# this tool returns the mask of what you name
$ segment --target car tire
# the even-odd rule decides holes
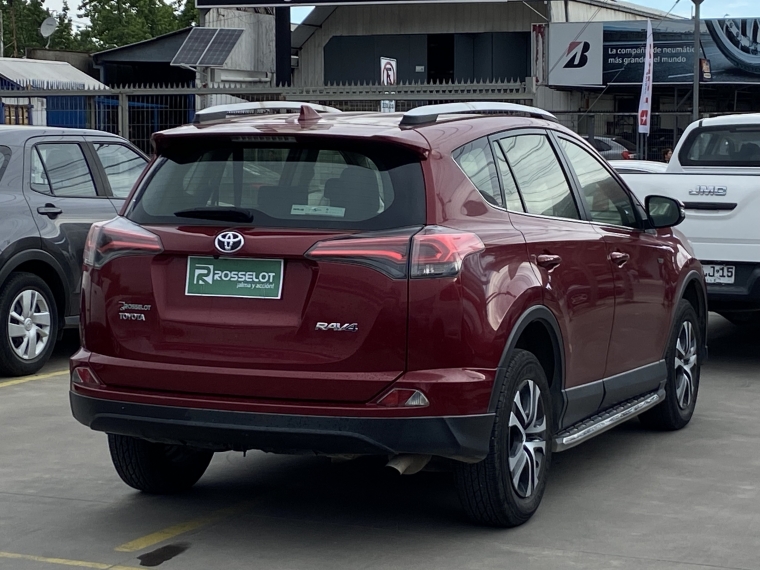
[[[151,494],[171,494],[188,490],[200,479],[205,472],[213,456],[213,451],[195,449],[185,446],[154,443],[128,436],[108,434],[109,449],[114,466],[118,474],[125,483],[135,489]]]
[[[544,370],[535,356],[526,350],[515,350],[509,362],[499,395],[488,455],[484,460],[474,464],[458,463],[456,467],[456,480],[460,499],[469,518],[477,523],[497,527],[514,527],[526,523],[538,508],[545,490],[552,451],[552,435],[551,401],[548,382]]]
[[[47,363],[53,351],[58,332],[58,309],[52,292],[46,283],[38,276],[30,273],[20,272],[13,273],[0,289],[0,322],[2,326],[0,334],[0,376],[24,376],[36,373]]]
[[[702,333],[696,311],[688,301],[682,300],[679,304],[665,359],[668,373],[665,389],[666,396],[664,401],[639,416],[641,423],[648,428],[663,430],[680,430],[688,424],[694,412],[698,394],[702,356]]]

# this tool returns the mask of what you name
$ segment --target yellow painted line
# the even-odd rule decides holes
[[[0,388],[12,386],[38,380],[42,380],[65,375],[68,375],[69,373],[68,369],[54,372],[32,376],[25,377],[13,380],[0,382]]]
[[[170,540],[180,535],[185,534],[216,523],[222,520],[243,512],[251,508],[258,501],[250,501],[237,506],[221,509],[204,516],[160,530],[116,547],[115,551],[122,552],[135,552],[146,549],[162,542]]]
[[[13,559],[66,566],[80,568],[86,568],[102,570],[141,570],[135,567],[124,566],[90,562],[58,558],[53,558],[4,552],[0,551],[0,559]]]

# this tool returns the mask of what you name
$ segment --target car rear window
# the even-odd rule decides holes
[[[178,211],[229,208],[242,209],[251,213],[254,219],[250,225],[261,227],[335,228],[375,230],[425,224],[424,182],[419,158],[411,151],[392,145],[351,141],[336,143],[322,139],[317,143],[303,143],[294,141],[251,143],[239,140],[190,141],[186,139],[162,150],[162,155],[130,207],[128,218],[139,223],[167,223],[220,224],[212,219],[184,218]]]
[[[760,167],[760,127],[728,127],[726,128],[713,128],[695,131],[690,134],[679,153],[679,160],[682,165],[689,166],[733,166]]]

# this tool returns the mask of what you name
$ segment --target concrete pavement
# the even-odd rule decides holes
[[[399,477],[372,460],[335,465],[322,458],[272,456],[261,453],[217,454],[207,473],[190,493],[171,497],[144,496],[123,485],[112,468],[104,435],[90,431],[73,420],[68,409],[66,358],[76,347],[76,338],[70,337],[38,379],[7,386],[0,380],[0,569],[27,570],[63,568],[141,568],[158,566],[167,570],[304,569],[349,570],[382,568],[555,570],[560,569],[759,569],[757,538],[760,527],[760,423],[757,419],[760,402],[760,354],[756,336],[713,316],[710,328],[710,360],[704,369],[696,412],[691,424],[679,433],[646,432],[636,419],[575,449],[555,456],[549,486],[538,514],[525,526],[511,531],[474,527],[465,520],[449,474],[442,472]]]

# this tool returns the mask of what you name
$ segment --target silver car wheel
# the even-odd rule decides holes
[[[548,436],[547,422],[540,389],[533,380],[526,380],[519,388],[515,394],[509,420],[508,461],[510,476],[514,490],[522,498],[529,498],[538,487],[545,463]]]
[[[11,305],[7,327],[7,332],[12,348],[18,357],[23,360],[32,360],[43,353],[49,341],[51,330],[51,318],[48,304],[43,295],[34,289],[28,289],[20,292]]]
[[[676,343],[676,350],[674,366],[675,368],[675,382],[676,396],[679,407],[683,410],[687,409],[691,405],[694,394],[694,373],[698,358],[698,350],[695,331],[691,322],[687,320],[683,322]]]

